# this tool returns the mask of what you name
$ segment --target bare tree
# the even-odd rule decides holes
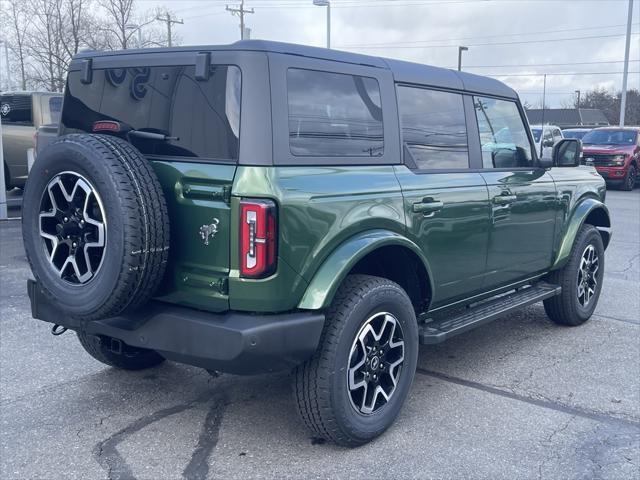
[[[144,48],[154,46],[164,46],[168,43],[166,32],[156,24],[156,18],[160,12],[153,10],[140,14],[136,11],[134,0],[106,0],[104,7],[106,19],[102,28],[104,32],[103,38],[104,48],[109,50],[134,48]],[[174,43],[180,40],[173,34],[172,39]]]
[[[24,4],[14,0],[14,1],[0,3],[2,31],[7,32],[5,40],[11,51],[14,62],[18,67],[20,74],[20,86],[22,90],[27,90],[27,77],[26,73],[27,63],[26,43],[28,32],[30,25],[30,19]]]

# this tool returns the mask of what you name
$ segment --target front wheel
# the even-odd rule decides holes
[[[637,179],[637,170],[634,165],[630,165],[626,176],[624,180],[622,185],[622,189],[626,191],[630,191],[634,189]]]
[[[300,415],[306,425],[314,434],[340,445],[353,447],[363,444],[382,434],[395,420],[407,396],[415,374],[418,352],[418,331],[414,309],[405,291],[397,284],[387,279],[365,275],[351,275],[346,278],[327,313],[325,325],[318,349],[313,357],[294,371],[294,393]]]
[[[604,248],[601,235],[594,226],[585,224],[580,229],[574,243],[568,263],[562,269],[552,272],[549,276],[549,281],[562,287],[561,294],[544,301],[545,310],[549,318],[556,323],[571,326],[581,325],[589,319],[595,310],[601,292],[604,275]]]

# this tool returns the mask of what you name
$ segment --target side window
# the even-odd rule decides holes
[[[476,117],[478,122],[484,168],[501,168],[530,167],[532,163],[532,150],[523,120],[515,102],[483,97],[474,97],[474,102]]]
[[[30,95],[2,95],[0,98],[0,115],[3,123],[6,124],[29,125],[33,125],[32,112],[32,104]]]
[[[291,68],[287,72],[289,139],[291,153],[296,156],[319,156],[332,157],[336,156],[369,157],[383,156],[383,118],[379,85],[376,79],[361,76]]]
[[[553,132],[553,140],[554,144],[558,143],[563,138],[560,130],[556,128]]]
[[[462,95],[454,93],[412,87],[398,86],[398,104],[403,141],[418,169],[445,169],[468,168],[469,164],[466,123]]]
[[[55,124],[59,123],[62,109],[63,97],[59,96],[53,96],[48,99],[48,103],[50,116],[50,122]]]

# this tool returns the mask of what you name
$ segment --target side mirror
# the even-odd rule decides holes
[[[578,139],[562,139],[553,148],[552,158],[553,160],[553,165],[560,167],[574,167],[580,165],[580,161],[582,156],[582,142]]]
[[[553,158],[549,157],[543,157],[538,160],[538,164],[540,168],[549,169],[553,167],[554,163]]]

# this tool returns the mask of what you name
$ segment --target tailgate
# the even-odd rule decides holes
[[[236,166],[228,164],[198,164],[174,161],[153,161],[154,167],[163,188],[171,222],[171,240],[169,262],[163,286],[157,299],[211,311],[223,311],[228,309],[228,279],[230,264],[230,193]]]

